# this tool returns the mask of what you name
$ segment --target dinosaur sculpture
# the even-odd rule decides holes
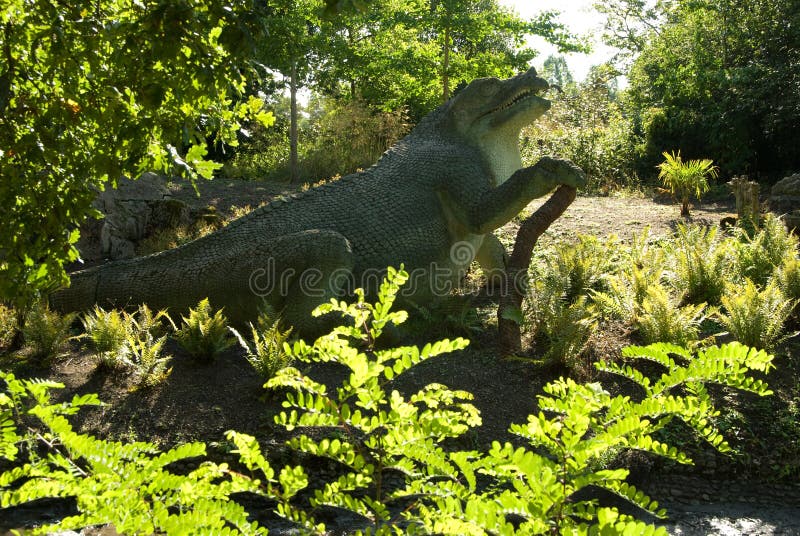
[[[82,310],[97,304],[121,306],[146,303],[152,307],[185,310],[207,296],[215,307],[224,307],[229,319],[239,323],[255,317],[263,299],[282,313],[285,320],[302,331],[311,326],[309,313],[315,306],[355,286],[374,291],[386,267],[404,264],[411,277],[403,293],[414,301],[424,301],[455,286],[474,258],[487,270],[503,269],[504,248],[491,232],[515,217],[532,199],[545,195],[560,183],[579,188],[586,183],[582,171],[567,161],[547,158],[522,169],[518,141],[519,131],[547,111],[551,103],[540,95],[549,88],[533,69],[509,79],[484,78],[475,80],[452,99],[435,110],[367,170],[304,192],[275,200],[211,234],[177,248],[141,258],[114,262],[71,274],[71,286],[51,296],[51,304],[59,310]]]

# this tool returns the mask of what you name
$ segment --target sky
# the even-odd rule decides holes
[[[542,11],[550,10],[562,12],[558,20],[566,25],[568,29],[574,33],[582,35],[601,30],[603,21],[602,16],[592,8],[593,0],[499,0],[500,4],[513,8],[524,18],[530,18]],[[613,55],[613,50],[601,43],[599,39],[592,39],[593,52],[587,55],[574,53],[565,55],[569,68],[576,80],[582,81],[588,73],[591,66],[603,63]],[[534,61],[534,66],[540,67],[548,56],[557,52],[556,48],[546,42],[541,38],[535,36],[530,39],[529,44],[540,53]]]

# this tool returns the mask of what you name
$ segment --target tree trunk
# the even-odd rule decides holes
[[[298,150],[298,130],[297,91],[297,74],[296,63],[292,62],[290,77],[290,183],[294,183],[298,181],[299,177]]]
[[[562,184],[539,209],[523,221],[519,228],[505,274],[498,310],[498,326],[500,347],[504,355],[512,355],[521,352],[521,335],[520,324],[508,316],[515,310],[521,309],[523,299],[528,288],[528,269],[530,265],[533,249],[539,237],[566,209],[576,198],[576,188]]]
[[[442,95],[443,103],[448,101],[450,97],[449,84],[449,66],[450,44],[450,27],[445,27],[443,51],[442,85],[443,90]]]

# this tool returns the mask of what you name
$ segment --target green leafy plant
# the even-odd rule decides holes
[[[785,333],[785,322],[791,314],[797,302],[784,296],[775,281],[770,281],[763,289],[759,289],[754,282],[748,279],[742,284],[729,285],[726,289],[726,293],[722,298],[722,310],[717,314],[717,319],[734,338],[744,344],[758,348],[771,349],[791,335]]]
[[[123,368],[126,364],[127,350],[125,346],[131,329],[130,319],[126,313],[115,310],[107,311],[96,305],[94,309],[85,315],[82,319],[85,335],[89,339],[102,366],[111,369]]]
[[[252,336],[252,347],[238,331],[231,327],[229,328],[245,351],[247,360],[263,379],[270,379],[280,370],[292,364],[292,359],[285,347],[293,329],[291,327],[286,330],[282,329],[280,316],[272,318],[267,314],[262,313],[258,320],[258,328],[250,324]]]
[[[689,202],[692,193],[699,199],[709,189],[708,178],[716,178],[717,170],[711,159],[700,159],[684,162],[679,151],[675,153],[663,152],[664,162],[658,165],[660,178],[664,185],[681,204],[681,216],[690,217]]]
[[[18,331],[17,315],[13,308],[0,304],[0,351],[11,345]]]
[[[181,346],[194,358],[201,361],[210,361],[234,344],[227,326],[227,320],[221,309],[212,314],[212,308],[207,298],[200,301],[196,307],[190,310],[188,317],[183,317],[183,326],[175,333],[175,337]]]
[[[166,367],[172,356],[161,356],[167,336],[163,335],[159,338],[154,337],[151,332],[150,331],[128,332],[126,336],[126,351],[125,362],[133,371],[137,378],[138,385],[142,387],[152,387],[164,381],[169,375],[172,369]]]
[[[546,256],[538,278],[544,280],[546,288],[553,288],[560,287],[563,299],[568,303],[572,303],[583,295],[588,295],[590,291],[604,290],[607,276],[616,270],[617,251],[618,241],[613,235],[603,240],[590,235],[579,235],[577,243],[560,245],[556,246],[553,251]]]
[[[666,530],[648,524],[621,513],[614,506],[601,506],[591,493],[582,496],[579,491],[600,487],[658,516],[664,515],[658,504],[626,481],[628,469],[606,469],[598,462],[611,450],[631,449],[649,452],[685,464],[692,460],[677,448],[657,439],[655,434],[675,419],[679,419],[714,448],[726,453],[730,448],[714,425],[713,420],[717,414],[704,384],[714,383],[764,396],[772,393],[763,381],[749,376],[751,371],[768,372],[772,367],[772,355],[736,343],[700,350],[696,354],[682,347],[660,343],[645,347],[628,347],[622,351],[627,361],[646,360],[664,371],[657,379],[651,379],[628,363],[596,363],[598,370],[628,378],[641,392],[642,397],[612,396],[598,383],[581,385],[570,379],[560,379],[545,386],[539,401],[540,413],[529,416],[527,424],[513,424],[510,430],[528,443],[529,448],[495,442],[486,456],[461,452],[451,454],[448,479],[416,483],[416,491],[426,496],[419,513],[409,513],[411,533],[462,534],[480,535],[501,534],[666,534]],[[491,485],[479,485],[476,476],[482,474],[491,478]]]
[[[667,246],[674,262],[674,287],[683,294],[682,301],[691,304],[707,303],[713,305],[718,305],[726,284],[730,278],[730,269],[729,242],[717,240],[717,227],[679,224],[675,238]]]
[[[796,258],[797,254],[798,240],[795,236],[788,232],[784,224],[775,215],[767,214],[764,218],[760,229],[753,234],[740,226],[736,231],[736,240],[732,242],[734,250],[734,261],[737,272],[741,277],[751,279],[757,286],[764,286],[774,274],[776,269],[786,260]]]
[[[315,309],[314,316],[336,312],[349,319],[350,325],[338,327],[311,345],[299,340],[290,348],[290,354],[296,361],[314,363],[327,362],[340,364],[351,372],[342,384],[330,393],[326,387],[291,367],[281,370],[266,386],[293,389],[282,406],[287,409],[276,417],[276,422],[290,430],[308,427],[325,430],[324,439],[314,439],[302,433],[288,443],[300,451],[337,461],[343,474],[314,493],[311,503],[312,507],[331,506],[351,511],[361,516],[378,532],[385,530],[390,517],[388,502],[401,501],[412,502],[402,487],[394,489],[386,485],[385,478],[388,472],[399,474],[408,482],[437,478],[438,464],[447,464],[445,454],[438,442],[449,437],[455,437],[481,422],[477,410],[468,401],[472,398],[469,393],[450,390],[441,384],[431,384],[406,398],[391,387],[392,381],[415,365],[441,354],[465,348],[469,342],[464,339],[442,340],[419,349],[413,345],[378,350],[374,344],[388,325],[405,322],[407,313],[390,311],[398,291],[409,276],[401,269],[390,269],[378,292],[376,305],[366,303],[362,289],[356,290],[357,302],[350,305],[334,300]]]
[[[546,363],[558,363],[570,370],[579,370],[581,363],[580,358],[596,325],[594,313],[587,302],[586,296],[579,296],[573,303],[569,303],[560,296],[548,292],[544,288],[535,294],[530,314],[533,337],[536,345],[541,346],[544,352],[537,360]]]
[[[778,287],[786,298],[797,302],[800,298],[800,260],[796,257],[790,257],[785,259],[775,272],[774,278]]]
[[[71,337],[70,328],[77,315],[73,313],[62,315],[52,310],[43,302],[39,302],[28,310],[22,330],[23,338],[30,351],[30,356],[36,360],[47,362],[61,355]]]
[[[690,304],[681,307],[670,296],[663,286],[652,286],[648,291],[642,305],[642,310],[636,324],[640,334],[645,343],[666,342],[689,347],[693,346],[698,339],[701,324],[705,318],[706,303]]]
[[[156,533],[171,535],[214,534],[246,535],[267,534],[266,529],[249,520],[244,507],[230,499],[231,494],[245,491],[262,495],[278,502],[278,514],[313,525],[304,514],[295,512],[289,501],[308,481],[301,467],[285,467],[278,478],[260,452],[254,438],[243,434],[229,433],[244,464],[251,470],[258,470],[262,480],[250,479],[223,464],[195,460],[206,455],[206,445],[199,442],[182,444],[162,453],[153,443],[126,443],[103,440],[75,432],[67,418],[84,406],[101,404],[95,394],[76,396],[70,402],[51,404],[49,391],[63,387],[57,383],[39,380],[21,380],[6,372],[0,372],[0,458],[13,466],[0,473],[0,507],[15,506],[50,497],[74,498],[78,511],[54,524],[39,527],[31,533],[44,534],[97,525],[112,524],[118,533],[144,536]],[[177,473],[170,469],[174,463],[187,461],[196,467],[190,471]]]

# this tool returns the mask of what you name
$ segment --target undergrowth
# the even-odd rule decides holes
[[[330,389],[291,366],[280,371],[266,385],[290,390],[275,421],[296,433],[288,445],[307,454],[333,460],[340,469],[320,487],[309,490],[311,513],[323,505],[349,511],[364,520],[359,534],[443,534],[447,535],[532,534],[667,534],[664,530],[598,501],[590,490],[602,488],[659,517],[665,514],[658,504],[629,483],[627,468],[607,469],[598,462],[611,450],[638,449],[685,464],[692,461],[675,446],[660,441],[653,435],[674,419],[681,420],[711,446],[724,452],[730,448],[713,424],[717,414],[705,385],[711,383],[763,395],[771,394],[764,382],[751,376],[771,370],[772,355],[735,343],[693,351],[669,343],[627,348],[622,354],[628,362],[597,365],[599,371],[627,378],[640,392],[640,397],[613,396],[599,383],[580,384],[564,377],[546,385],[539,397],[539,412],[510,428],[527,446],[495,442],[488,452],[453,450],[443,440],[460,436],[482,422],[469,394],[435,383],[403,396],[393,382],[421,362],[468,345],[465,339],[444,340],[425,345],[382,348],[375,343],[389,325],[403,323],[407,313],[390,310],[407,273],[390,269],[373,306],[359,290],[354,304],[332,301],[317,308],[313,314],[339,313],[350,321],[310,344],[297,340],[287,352],[300,363],[334,363],[348,370],[340,386]],[[74,497],[79,513],[33,532],[44,533],[111,523],[124,534],[263,534],[267,531],[249,519],[247,510],[231,498],[234,493],[253,492],[271,500],[277,515],[294,523],[304,533],[324,534],[326,530],[294,497],[311,482],[302,466],[273,469],[256,438],[230,431],[226,435],[245,470],[233,470],[226,464],[207,461],[204,443],[187,443],[161,453],[153,444],[107,441],[74,431],[68,419],[83,406],[100,404],[96,395],[78,395],[68,403],[51,404],[49,396],[60,384],[39,380],[20,380],[8,373],[0,373],[0,453],[6,468],[0,475],[0,507],[22,505],[46,497]],[[650,378],[635,365],[643,359],[659,370]],[[189,471],[173,472],[174,462],[191,460]]]

